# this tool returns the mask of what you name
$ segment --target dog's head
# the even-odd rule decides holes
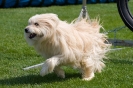
[[[58,24],[59,23],[59,19],[56,14],[48,13],[49,14],[44,14],[36,15],[30,18],[28,22],[28,26],[23,30],[26,32],[24,32],[26,40],[27,40],[27,42],[31,44],[35,42],[36,41],[40,40],[41,38],[45,39],[43,38],[47,38],[51,36],[52,36],[52,34],[56,31],[56,27]]]

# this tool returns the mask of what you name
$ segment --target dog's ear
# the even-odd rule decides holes
[[[49,27],[51,29],[55,29],[57,26],[60,20],[59,19],[57,15],[55,14],[47,14],[43,15],[45,16],[43,20],[44,23],[45,21],[45,26]]]

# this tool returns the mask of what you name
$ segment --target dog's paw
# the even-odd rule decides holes
[[[57,76],[61,78],[65,78],[65,72],[62,70],[60,70],[57,74]]]
[[[53,59],[49,59],[47,60],[46,60],[42,67],[41,72],[40,70],[40,75],[43,76],[44,76],[49,73],[53,72],[53,70],[55,66],[56,63],[53,62]]]
[[[93,79],[94,77],[94,73],[90,73],[92,74],[88,77],[85,77],[81,80],[88,81],[89,81]]]
[[[43,76],[44,76],[49,73],[48,68],[49,67],[43,67],[40,72],[40,75]]]
[[[60,67],[56,67],[54,70],[54,71],[58,77],[63,78],[65,78],[65,73]]]

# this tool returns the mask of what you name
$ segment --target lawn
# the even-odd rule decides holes
[[[28,19],[32,16],[36,14],[47,13],[53,13],[58,14],[58,15],[61,20],[65,20],[69,22],[78,17],[81,9],[81,5],[71,5],[67,6],[61,6],[39,7],[34,7],[20,8],[0,9],[0,64],[0,88],[69,88],[122,88],[133,88],[133,49],[130,47],[121,47],[125,49],[115,51],[111,51],[108,55],[108,60],[104,61],[106,62],[106,68],[101,72],[103,73],[96,73],[95,77],[93,80],[89,81],[83,81],[81,80],[81,76],[77,71],[67,67],[63,67],[66,73],[66,78],[64,79],[59,78],[53,73],[47,75],[43,77],[42,78],[39,74],[39,70],[41,69],[33,69],[28,71],[24,71],[22,68],[42,62],[44,60],[41,56],[37,54],[33,48],[33,47],[28,46],[24,38],[24,29],[27,24]],[[103,27],[108,31],[124,25],[121,19],[118,14],[116,4],[112,3],[110,4],[91,4],[87,5],[87,7],[90,18],[95,18],[98,16],[100,17]],[[133,38],[133,34],[128,28],[124,28],[117,33],[117,38],[120,39],[125,39],[132,40]],[[110,33],[108,34],[109,38],[114,38],[114,33]]]

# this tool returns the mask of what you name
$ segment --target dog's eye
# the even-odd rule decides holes
[[[35,26],[39,26],[39,24],[38,23],[34,23]]]

